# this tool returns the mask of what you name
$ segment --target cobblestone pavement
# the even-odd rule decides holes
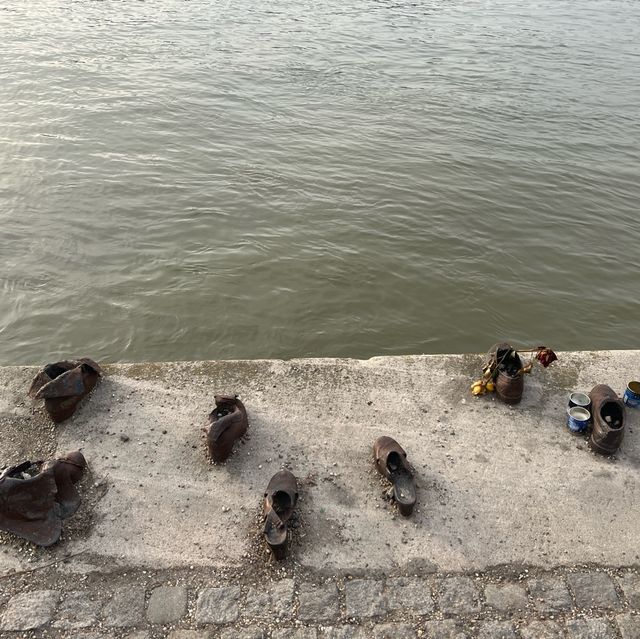
[[[320,576],[276,567],[261,578],[208,573],[202,569],[169,572],[137,571],[106,573],[59,572],[54,568],[0,580],[0,636],[5,637],[49,637],[150,639],[160,637],[175,639],[404,639],[420,637],[438,639],[550,639],[558,637],[581,639],[640,639],[640,574],[636,569],[589,566],[544,571],[502,567],[483,573],[461,574],[361,575]]]

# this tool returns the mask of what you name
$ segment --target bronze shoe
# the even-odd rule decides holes
[[[50,546],[60,538],[62,527],[62,519],[74,513],[80,504],[80,498],[73,484],[79,480],[86,465],[84,458],[80,452],[76,451],[60,459],[44,463],[27,461],[7,469],[0,474],[0,529],[17,535],[40,546]]]
[[[81,499],[75,485],[81,479],[87,464],[85,459],[80,451],[75,451],[69,453],[63,457],[44,463],[43,470],[52,468],[57,489],[56,500],[60,506],[60,513],[62,518],[66,518],[74,514],[80,506]]]
[[[590,393],[592,418],[593,426],[589,441],[592,448],[597,452],[604,455],[610,455],[616,452],[623,441],[625,425],[625,412],[624,403],[610,387],[600,383],[594,387]]]
[[[512,405],[519,403],[522,398],[524,387],[524,377],[521,371],[522,367],[522,360],[514,349],[507,343],[499,343],[494,346],[492,357],[495,364],[495,384],[496,394],[504,403]]]
[[[208,415],[211,426],[207,435],[207,440],[210,458],[215,462],[223,462],[231,455],[235,441],[245,435],[248,427],[248,422],[246,410],[243,404],[236,395],[216,395],[214,399],[217,407]]]
[[[78,360],[66,360],[47,365],[36,375],[29,389],[28,395],[36,399],[44,399],[46,411],[55,423],[61,422],[72,416],[81,400],[91,392],[97,383],[102,371],[98,364],[88,358],[82,358]]]
[[[58,541],[62,528],[59,507],[55,500],[57,490],[53,470],[49,469],[28,478],[24,477],[34,464],[29,460],[17,466],[7,468],[0,476],[0,529],[14,534],[40,546],[49,546]]]
[[[407,516],[411,515],[416,502],[416,492],[414,479],[406,458],[406,452],[395,440],[387,436],[381,436],[374,442],[373,450],[376,467],[379,473],[385,477],[392,483],[393,497],[397,504],[402,515]]]
[[[298,499],[297,480],[291,472],[285,469],[278,472],[271,478],[264,496],[264,522],[263,533],[266,541],[276,559],[282,559],[286,556],[288,536],[287,523],[292,514]]]

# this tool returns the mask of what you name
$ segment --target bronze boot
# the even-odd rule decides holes
[[[246,433],[248,426],[247,414],[243,404],[236,395],[216,395],[214,399],[217,407],[209,414],[210,427],[207,438],[209,454],[213,462],[223,462],[231,455],[234,443]]]
[[[62,530],[60,508],[55,499],[57,491],[53,468],[41,469],[41,462],[26,461],[21,464],[7,469],[0,475],[0,529],[14,534],[40,546],[49,546],[58,541]]]
[[[625,414],[624,403],[609,386],[601,384],[595,386],[590,393],[592,418],[593,425],[589,441],[592,448],[597,452],[604,455],[612,455],[620,446],[624,437],[625,421]]]
[[[45,399],[45,409],[53,421],[57,423],[64,421],[73,415],[80,401],[90,393],[96,385],[102,372],[98,364],[88,358],[82,358],[78,360],[67,360],[47,365],[36,375],[29,389],[28,394],[35,399]]]
[[[285,469],[278,472],[271,478],[264,496],[264,522],[263,533],[266,541],[274,556],[278,559],[283,559],[286,555],[287,550],[288,532],[287,523],[292,514],[298,499],[297,480],[291,472]]]
[[[406,459],[407,455],[403,448],[393,438],[386,436],[381,436],[374,442],[373,449],[375,464],[378,472],[389,480],[393,487],[393,497],[402,515],[407,516],[411,515],[416,502],[416,490],[412,473]]]
[[[62,519],[74,514],[80,505],[80,497],[74,485],[79,481],[86,466],[86,462],[80,451],[74,451],[56,460],[45,462],[39,461],[35,462],[27,461],[7,469],[0,474],[0,529],[17,535],[41,546],[49,546],[59,540],[62,528]]]
[[[507,343],[500,343],[493,346],[493,360],[495,363],[495,384],[496,394],[504,403],[513,405],[519,403],[522,398],[524,386],[524,377],[521,371],[522,367],[522,363],[521,359],[515,350]]]

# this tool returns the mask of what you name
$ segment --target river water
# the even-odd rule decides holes
[[[295,0],[149,1],[25,0],[0,7],[0,364],[38,363],[69,355],[87,355],[103,361],[172,360],[484,351],[498,339],[562,349],[640,347],[640,7],[638,0],[396,0]]]

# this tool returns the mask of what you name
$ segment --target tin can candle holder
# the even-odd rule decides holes
[[[581,433],[587,430],[591,419],[591,414],[589,410],[580,406],[575,406],[567,410],[568,415],[567,424],[569,430],[575,433]]]
[[[640,382],[636,381],[630,381],[626,389],[623,396],[623,400],[624,404],[631,408],[640,408]]]
[[[569,397],[568,408],[579,407],[584,408],[589,411],[591,410],[591,399],[587,394],[579,392],[572,392]]]

